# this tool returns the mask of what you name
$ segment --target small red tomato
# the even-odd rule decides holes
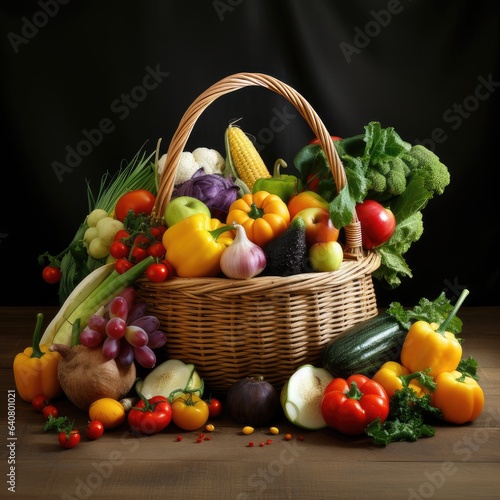
[[[161,241],[154,243],[148,247],[147,251],[149,255],[160,259],[164,257],[166,252],[166,250],[162,242]]]
[[[114,237],[114,241],[120,241],[129,237],[130,235],[128,231],[124,229],[122,229],[117,231]]]
[[[208,404],[209,410],[209,417],[214,418],[220,415],[222,408],[221,402],[218,399],[210,397],[206,402]]]
[[[54,266],[49,265],[44,268],[42,272],[42,276],[45,281],[50,284],[55,284],[59,282],[61,278],[62,274],[60,269]]]
[[[69,449],[73,448],[79,444],[81,438],[80,433],[77,429],[73,429],[69,432],[63,431],[59,432],[58,439],[60,445],[64,448]]]
[[[52,405],[48,405],[43,408],[42,413],[45,419],[48,419],[51,414],[54,418],[57,418],[59,414],[59,413],[56,407]]]
[[[124,258],[128,257],[130,250],[128,246],[124,243],[120,241],[115,241],[111,244],[110,249],[110,255],[116,259]]]
[[[150,231],[151,235],[157,240],[161,241],[163,235],[166,230],[166,226],[162,225],[158,226],[156,226],[151,228]]]
[[[37,395],[32,401],[32,407],[38,412],[42,412],[44,408],[48,406],[49,404],[49,400],[46,396],[42,395]]]
[[[167,260],[163,259],[161,262],[163,264],[167,267],[168,273],[168,278],[173,278],[175,275],[176,277],[176,272],[172,264]]]
[[[133,246],[131,251],[130,254],[130,258],[131,260],[134,264],[140,262],[146,258],[147,256],[148,258],[148,252],[146,248],[143,248],[139,246]]]
[[[115,261],[114,266],[115,270],[120,274],[122,274],[132,268],[134,264],[130,261],[128,259],[122,258]]]
[[[168,270],[166,265],[162,263],[151,263],[146,270],[146,275],[149,280],[156,283],[161,282],[166,280],[168,275]]]
[[[104,431],[104,427],[102,423],[100,421],[96,420],[91,420],[93,421],[89,421],[86,430],[86,437],[89,439],[93,440],[97,439],[103,435]]]

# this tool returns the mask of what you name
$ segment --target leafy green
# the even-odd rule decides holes
[[[365,133],[333,142],[346,172],[347,184],[342,190],[338,191],[325,155],[319,144],[310,144],[301,149],[293,159],[302,184],[307,187],[311,174],[320,179],[316,191],[330,203],[331,222],[339,229],[348,225],[352,222],[355,206],[366,199],[376,199],[393,212],[397,223],[396,229],[390,240],[377,248],[381,256],[381,265],[372,275],[379,280],[386,283],[389,288],[395,288],[401,284],[401,278],[413,276],[404,256],[413,244],[421,238],[424,229],[422,211],[433,196],[442,193],[449,180],[449,173],[447,167],[439,161],[438,157],[421,145],[412,145],[402,139],[392,127],[383,128],[379,122],[370,122],[365,128]]]
[[[422,320],[430,323],[436,323],[441,324],[448,316],[454,307],[450,302],[445,293],[441,291],[441,294],[433,301],[426,298],[421,298],[415,307],[411,309],[406,309],[398,302],[392,302],[386,312],[392,315],[404,328],[409,329],[413,321]],[[455,315],[448,326],[448,331],[455,334],[462,332],[463,322]]]
[[[474,379],[474,380],[478,381],[479,377],[477,373],[478,365],[477,361],[470,355],[467,359],[462,359],[459,364],[456,370],[464,375]]]

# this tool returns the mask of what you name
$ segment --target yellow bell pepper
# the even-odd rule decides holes
[[[452,332],[446,331],[449,325],[469,291],[464,290],[455,305],[453,309],[441,325],[420,320],[412,324],[405,339],[401,350],[400,359],[401,363],[412,372],[424,371],[429,369],[429,375],[435,377],[443,372],[449,372],[456,369],[462,357],[462,347],[459,341]]]
[[[226,221],[229,224],[237,223],[243,226],[249,240],[262,247],[278,236],[286,230],[290,223],[290,214],[286,203],[277,195],[262,190],[251,194],[247,193],[232,203],[229,209]]]
[[[443,372],[437,376],[435,380],[437,384],[437,389],[431,394],[431,404],[441,411],[443,419],[448,422],[458,424],[463,424],[469,422],[473,422],[482,412],[484,405],[484,392],[476,380],[456,370],[449,372]]]
[[[400,390],[404,387],[409,387],[416,393],[417,397],[420,397],[431,392],[429,388],[422,384],[419,380],[423,374],[422,372],[411,373],[410,370],[401,364],[394,361],[390,361],[384,363],[372,378],[374,380],[384,387],[389,397],[392,398],[396,390]],[[433,380],[429,376],[429,381]],[[435,386],[433,382],[431,386]]]
[[[235,227],[223,225],[220,220],[210,217],[203,213],[188,216],[167,229],[162,238],[163,243],[166,250],[166,260],[171,263],[179,277],[213,277],[221,273],[220,264],[220,259],[223,252],[233,241],[232,231]]]
[[[37,395],[43,395],[50,400],[62,394],[62,389],[58,380],[58,367],[61,356],[58,352],[51,352],[48,345],[39,343],[43,317],[43,313],[37,313],[37,320],[33,337],[32,347],[27,347],[23,352],[16,355],[13,362],[13,370],[15,383],[17,391],[21,398],[27,402],[31,402]]]

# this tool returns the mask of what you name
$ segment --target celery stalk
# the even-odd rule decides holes
[[[69,346],[71,345],[72,329],[73,324],[78,318],[80,321],[80,328],[82,329],[87,325],[89,317],[97,311],[100,307],[105,306],[144,273],[147,268],[153,261],[153,257],[149,256],[124,273],[120,274],[114,271],[97,287],[93,290],[83,302],[77,306],[64,322],[54,336],[53,343],[63,344]]]

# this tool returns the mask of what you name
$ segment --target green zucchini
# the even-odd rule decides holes
[[[346,378],[353,374],[363,374],[372,377],[385,361],[398,361],[403,343],[409,329],[403,327],[391,314],[385,312],[361,322],[346,330],[335,337],[324,347],[322,354],[322,365],[335,377]]]

